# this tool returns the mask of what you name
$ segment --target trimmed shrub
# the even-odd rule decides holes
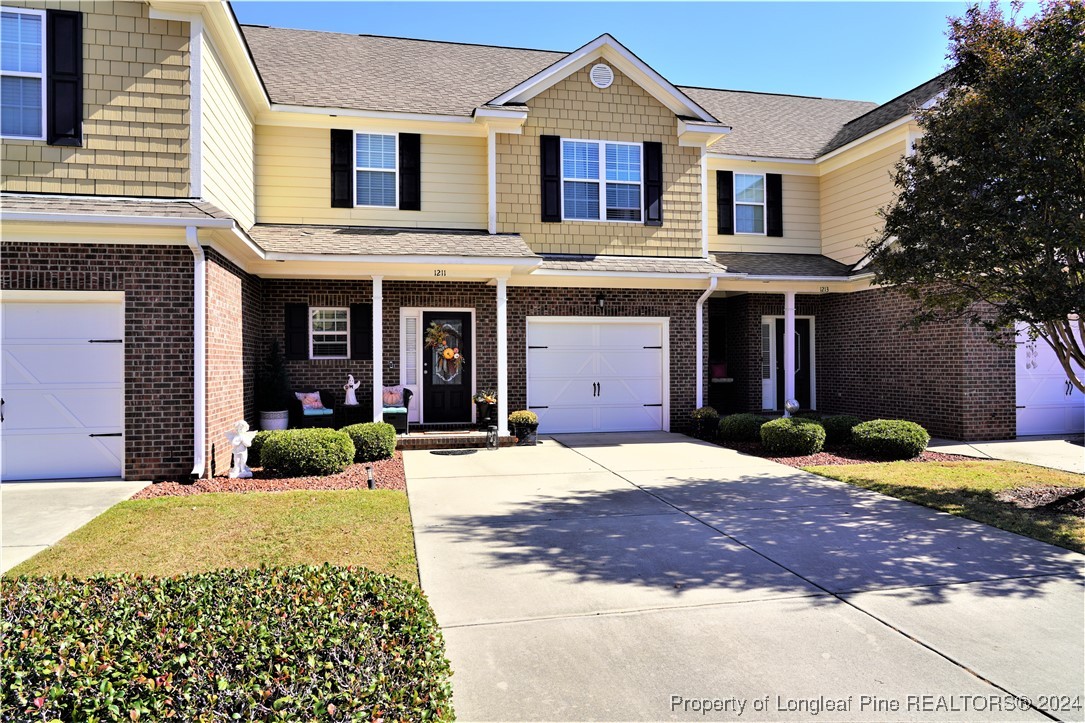
[[[766,451],[784,456],[799,456],[815,454],[823,449],[826,437],[826,431],[818,422],[803,418],[794,417],[776,419],[765,423],[760,429],[760,435],[763,447]]]
[[[353,442],[355,450],[354,457],[354,462],[367,462],[387,459],[393,456],[396,445],[396,433],[393,425],[381,422],[355,424],[345,427],[341,431],[347,434]]]
[[[723,441],[737,441],[756,442],[760,441],[760,428],[767,421],[765,417],[750,413],[744,413],[726,416],[719,420],[718,431],[719,439]]]
[[[260,455],[263,466],[289,476],[329,475],[340,472],[353,461],[355,453],[354,443],[346,433],[326,428],[284,430],[268,437],[264,443]]]
[[[852,442],[861,450],[875,457],[892,460],[911,459],[922,453],[930,441],[930,437],[926,430],[918,424],[903,420],[883,420],[879,419],[858,424],[852,430]]]
[[[27,720],[372,720],[452,720],[450,668],[436,619],[421,589],[402,580],[363,569],[325,565],[216,571],[165,578],[101,575],[87,579],[22,577],[4,581],[0,595],[3,603],[0,656],[4,718]]]
[[[272,435],[279,434],[287,430],[266,430],[257,432],[249,449],[248,466],[255,467],[263,466],[261,463],[261,454],[263,447],[266,442]]]
[[[691,411],[692,429],[692,436],[699,439],[706,440],[713,440],[717,434],[720,416],[716,409],[710,406],[705,406]]]
[[[810,420],[817,422],[822,421],[823,417],[819,412],[811,411],[806,411],[808,412],[803,412],[793,415],[795,417]]]
[[[831,415],[822,419],[821,423],[826,432],[826,443],[831,445],[847,443],[851,441],[852,435],[852,429],[862,421],[858,418],[850,415]]]

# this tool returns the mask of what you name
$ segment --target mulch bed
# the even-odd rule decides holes
[[[846,445],[840,446],[811,455],[788,457],[775,457],[766,452],[759,443],[747,442],[725,442],[722,446],[747,454],[760,457],[793,467],[844,465],[863,464],[886,461],[865,454],[857,449]],[[919,456],[906,461],[915,463],[927,462],[975,461],[975,458],[960,455],[948,454],[926,450]]]
[[[1037,487],[1024,487],[1001,491],[994,496],[1000,501],[1009,503],[1023,509],[1034,509],[1041,508],[1045,511],[1070,514],[1085,518],[1085,499],[1077,499],[1071,500],[1067,498],[1085,491],[1082,487],[1074,488],[1050,486],[1039,486]]]
[[[367,466],[373,466],[376,489],[405,491],[406,482],[401,451],[397,450],[392,458],[375,462],[349,465],[343,472],[334,475],[307,477],[282,477],[261,468],[254,468],[252,479],[233,479],[223,476],[217,476],[212,479],[201,479],[192,483],[160,482],[147,486],[131,499],[144,499],[221,492],[269,492],[303,490],[334,490],[367,489]]]

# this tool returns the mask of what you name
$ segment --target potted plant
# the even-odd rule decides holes
[[[537,440],[538,418],[536,414],[527,410],[519,410],[513,412],[509,415],[508,420],[512,433],[517,439],[517,446],[536,446]]]
[[[267,355],[257,376],[256,395],[257,406],[260,413],[260,430],[283,430],[289,427],[289,408],[292,395],[284,357],[278,342],[272,341]]]
[[[485,429],[495,422],[497,398],[497,392],[494,390],[482,390],[474,394],[472,398],[476,406],[476,417],[479,429]]]

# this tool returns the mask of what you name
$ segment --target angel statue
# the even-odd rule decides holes
[[[226,433],[226,437],[232,448],[233,456],[233,464],[228,473],[228,478],[241,478],[246,479],[252,477],[252,471],[247,464],[249,449],[256,435],[255,431],[249,431],[249,426],[246,421],[240,420],[235,425],[235,430]]]
[[[343,387],[345,391],[345,398],[344,405],[348,405],[355,406],[359,404],[356,397],[356,391],[360,385],[360,382],[356,382],[353,375],[348,375],[347,383]]]

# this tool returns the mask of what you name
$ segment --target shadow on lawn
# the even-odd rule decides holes
[[[526,576],[541,567],[552,572],[573,575],[575,580],[647,588],[667,588],[674,596],[696,598],[702,590],[750,591],[750,597],[901,588],[896,594],[918,605],[943,601],[946,583],[996,580],[974,588],[982,596],[1042,597],[1053,580],[1043,575],[1079,576],[1085,558],[1055,547],[796,470],[791,474],[740,476],[726,482],[706,478],[660,475],[657,482],[619,489],[564,492],[561,496],[540,490],[529,499],[508,503],[500,514],[445,514],[425,529],[443,544],[464,544],[481,553],[482,568],[522,568]],[[488,576],[483,570],[473,583],[485,587]],[[810,587],[798,575],[823,589]]]

